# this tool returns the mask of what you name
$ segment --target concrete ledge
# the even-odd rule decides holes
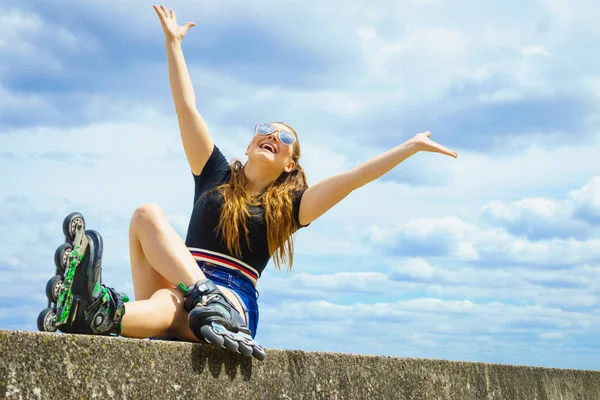
[[[140,399],[343,399],[535,399],[543,400],[600,399],[600,371],[567,370],[434,360],[275,350],[268,350],[267,359],[263,362],[247,359],[206,345],[103,337],[0,330],[0,399],[93,399],[97,398]]]

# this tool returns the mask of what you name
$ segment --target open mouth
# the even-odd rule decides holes
[[[268,143],[264,143],[260,145],[260,147],[261,149],[269,151],[274,154],[276,153],[276,149],[275,148],[272,144]]]

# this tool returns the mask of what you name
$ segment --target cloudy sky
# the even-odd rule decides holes
[[[361,188],[298,235],[295,272],[278,272],[270,263],[259,283],[261,314],[257,339],[266,347],[591,369],[600,369],[600,97],[600,56],[594,50],[600,38],[599,11],[592,0],[512,0],[485,2],[470,0],[293,1],[179,1],[165,4],[177,11],[180,23],[196,22],[183,43],[200,110],[214,139],[228,158],[242,157],[256,122],[281,119],[295,127],[303,142],[303,163],[311,185],[398,145],[419,132],[431,130],[433,139],[459,153],[458,159],[427,153],[417,154],[379,180]],[[45,304],[44,284],[54,274],[53,253],[60,242],[63,216],[77,210],[105,237],[104,280],[109,285],[132,294],[127,235],[128,221],[137,206],[151,201],[160,204],[179,233],[184,237],[192,203],[193,181],[184,155],[169,90],[162,29],[149,1],[0,1],[0,329],[36,330],[36,317]]]

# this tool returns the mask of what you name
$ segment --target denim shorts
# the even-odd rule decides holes
[[[197,261],[199,266],[208,279],[212,280],[217,286],[221,286],[230,289],[238,297],[246,315],[247,324],[253,338],[256,336],[259,317],[258,300],[259,294],[251,280],[244,276],[242,272],[238,270],[234,270],[226,268],[210,263],[203,261]]]

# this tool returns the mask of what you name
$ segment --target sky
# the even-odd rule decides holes
[[[592,0],[512,0],[488,2],[469,0],[292,1],[177,1],[164,5],[177,11],[178,23],[196,22],[182,43],[200,110],[213,138],[228,159],[243,158],[255,123],[281,120],[296,128],[302,143],[302,164],[312,185],[405,142],[419,132],[432,131],[431,139],[459,153],[459,159],[419,152],[376,181],[361,187],[297,235],[294,272],[277,271],[271,262],[258,282],[260,317],[257,339],[264,347],[582,369],[600,369],[600,101],[600,54],[594,50],[600,36],[600,10]],[[135,209],[145,203],[159,203],[178,233],[184,238],[192,204],[193,180],[182,147],[168,81],[163,31],[151,3],[143,1],[0,1],[0,329],[36,330],[36,316],[46,306],[45,283],[54,274],[53,253],[62,242],[62,218],[74,210],[84,213],[88,227],[104,235],[104,283],[133,296],[128,249],[128,223]]]

